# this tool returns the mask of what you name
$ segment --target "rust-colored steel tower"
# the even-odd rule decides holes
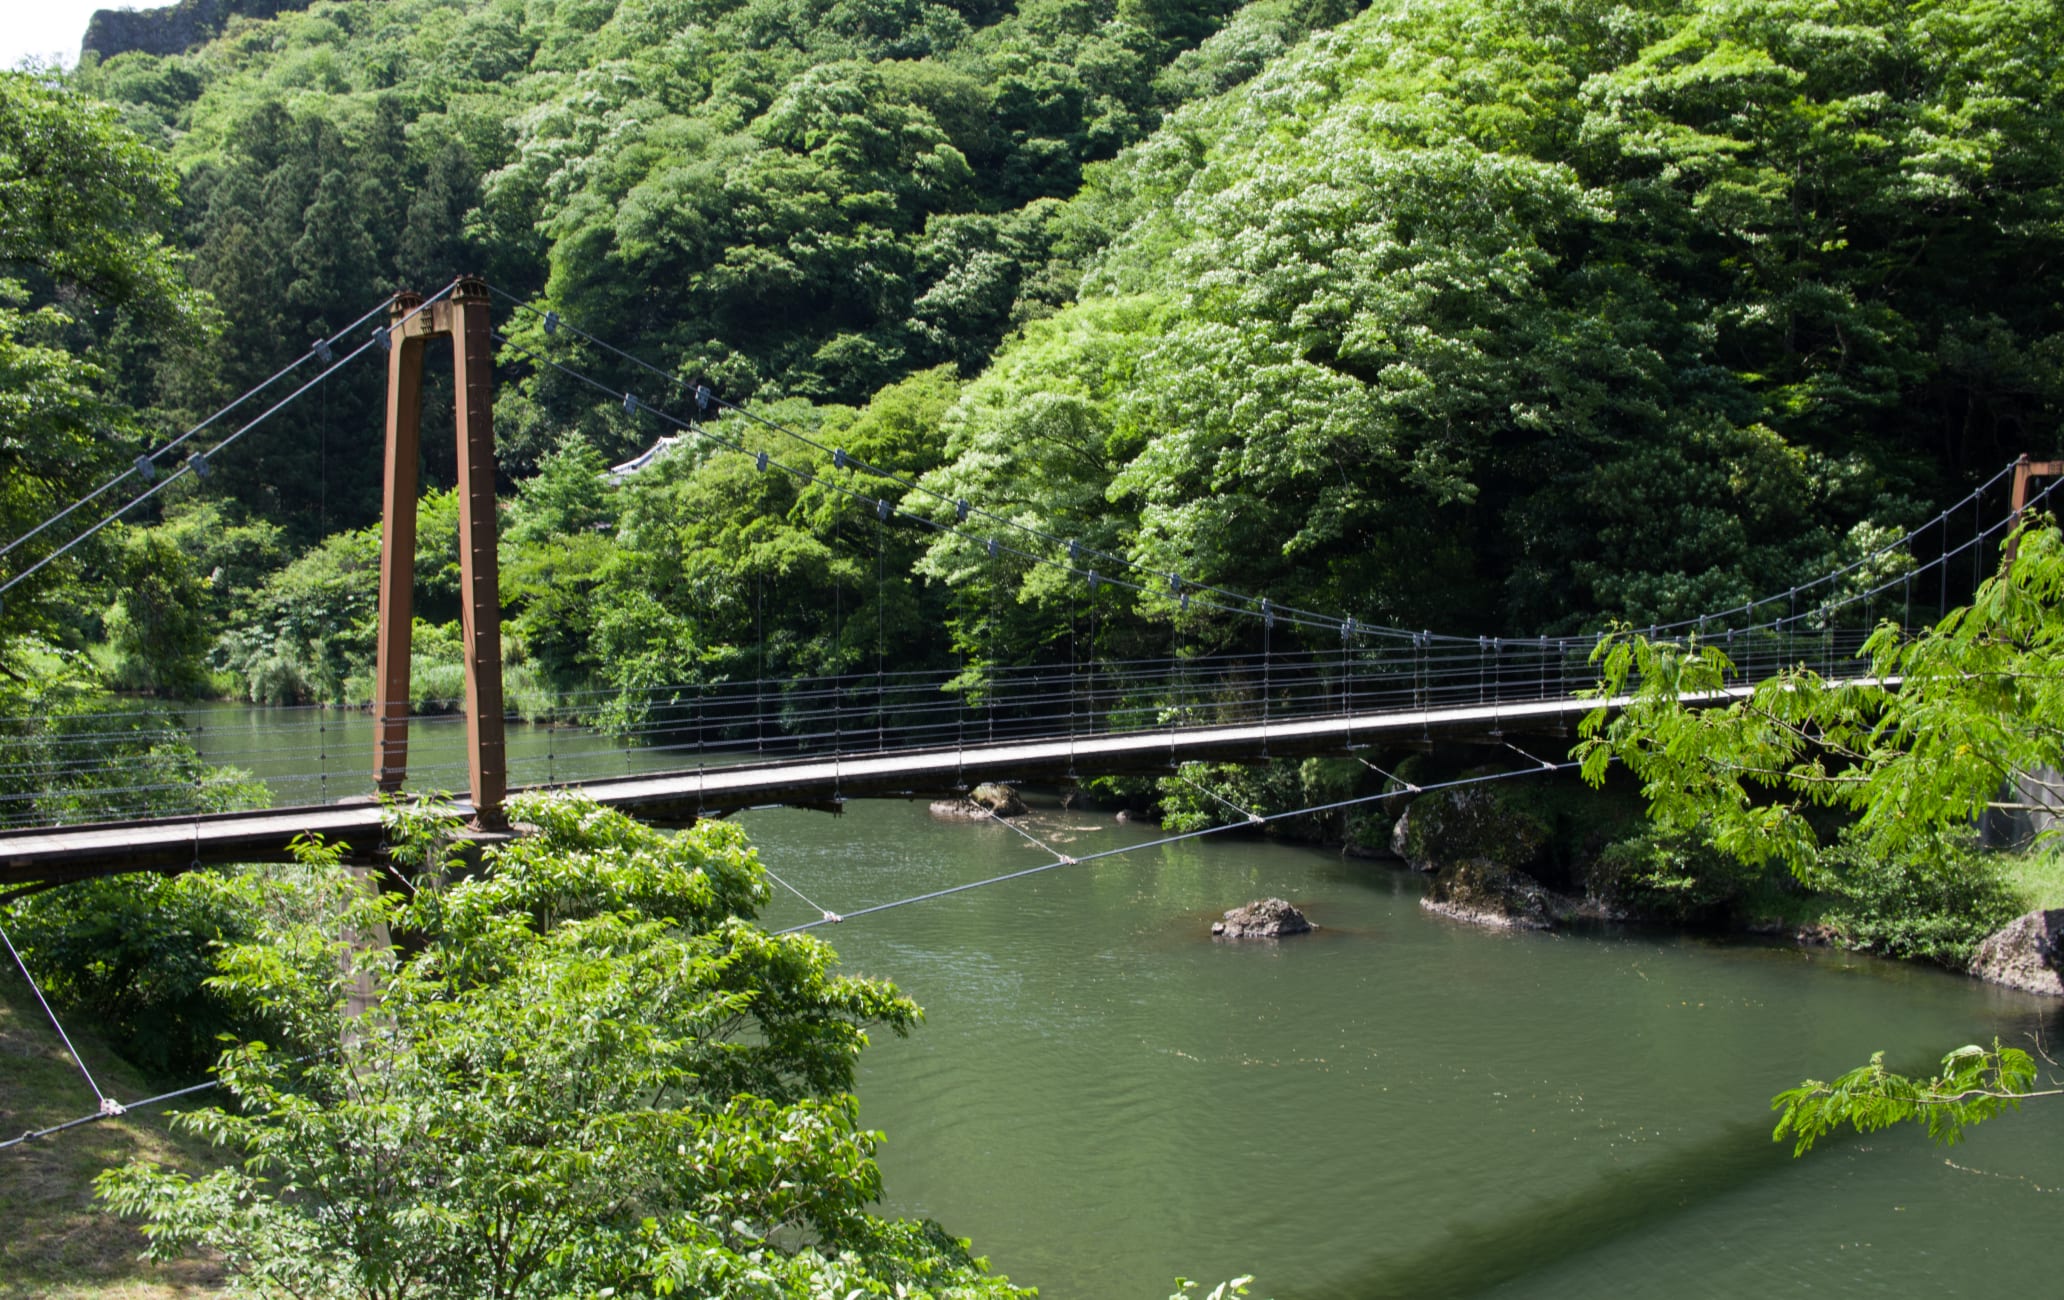
[[[376,682],[374,777],[381,792],[398,792],[406,776],[423,360],[427,341],[446,334],[452,338],[460,514],[462,598],[469,778],[478,827],[501,830],[507,782],[500,638],[489,292],[485,280],[461,276],[447,296],[425,308],[420,294],[399,294],[391,310]]]

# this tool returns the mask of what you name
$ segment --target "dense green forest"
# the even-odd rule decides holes
[[[503,597],[512,706],[628,728],[653,691],[690,682],[1075,656],[1075,619],[1096,599],[1105,656],[1252,647],[1263,627],[1149,586],[1086,591],[1057,560],[1074,540],[1143,568],[1375,623],[1520,636],[1691,616],[1785,588],[1872,552],[2020,452],[2052,453],[2064,404],[2064,310],[2053,274],[2064,239],[2064,13],[2028,0],[1643,0],[1633,3],[1070,0],[327,0],[271,19],[238,18],[198,47],[0,76],[0,530],[10,542],[400,291],[481,272],[499,289]],[[544,1115],[542,1195],[582,1186],[585,1125],[611,1129],[673,1237],[580,1220],[581,1251],[538,1263],[570,1288],[777,1266],[788,1294],[851,1264],[856,1286],[1011,1294],[938,1229],[865,1215],[877,1174],[846,1090],[863,1025],[904,1029],[917,1011],[889,988],[827,977],[828,950],[751,927],[766,884],[724,828],[669,840],[571,804],[535,808],[550,833],[460,887],[367,905],[427,937],[388,973],[403,1049],[378,1058],[423,1099],[424,1126],[480,1117],[481,1048],[544,988],[598,1009],[599,1046],[545,1016],[528,1045],[574,1079],[600,1059],[678,1110],[583,1095]],[[80,726],[180,809],[231,806],[251,792],[153,731],[149,706],[104,721],[109,691],[350,705],[370,694],[382,380],[367,358],[82,545],[59,549],[142,479],[6,553],[7,574],[50,561],[0,603],[0,710],[21,755]],[[86,1009],[168,1076],[204,1068],[219,1029],[312,1044],[339,1001],[337,923],[356,906],[331,876],[195,875],[107,882],[9,909],[66,1007]],[[1798,868],[1859,946],[1955,962],[2025,900],[1971,861],[1971,777],[1925,843],[1844,836],[1797,805]],[[276,1217],[246,1239],[211,1234],[246,1187],[228,1170],[189,1183],[136,1169],[105,1184],[116,1204],[157,1214],[167,1249],[197,1242],[329,1285],[371,1262],[479,1295],[473,1206],[398,1256],[290,1248],[305,1225]],[[1689,799],[1659,830],[1618,829],[1587,880],[1649,916],[1738,919],[1793,879],[1748,852],[1765,823],[1717,840]],[[280,1061],[246,1045],[229,1065],[245,1110],[198,1123],[287,1168],[318,1161],[293,1134],[351,1136],[353,1069],[322,1065],[284,1086]],[[426,708],[459,699],[452,439],[427,431],[414,686]],[[1346,778],[1320,764],[1214,774],[1246,806],[1291,806]],[[732,408],[708,424],[747,455],[691,435],[632,475],[605,472],[673,431],[704,381]],[[691,1138],[754,1176],[722,1187],[668,1181],[673,1140]],[[1017,526],[1002,558],[947,530],[961,500]],[[790,1160],[803,1194],[734,1212]],[[852,1259],[762,1247],[799,1224]],[[747,975],[791,989],[793,1005],[741,1004]],[[703,1089],[711,1059],[783,1058]],[[1982,700],[1974,730],[2048,705]]]
[[[2043,4],[1661,4],[1165,5],[1054,0],[1011,5],[364,0],[249,21],[184,54],[87,60],[60,93],[116,106],[101,127],[166,159],[153,199],[183,318],[149,297],[73,311],[29,295],[122,413],[68,472],[117,465],[288,362],[397,287],[435,288],[464,268],[679,379],[938,492],[911,500],[883,479],[857,486],[917,512],[957,498],[1163,571],[1379,623],[1519,635],[1698,613],[1792,584],[1864,552],[2020,451],[2048,451],[2058,415],[2057,13]],[[595,473],[671,430],[512,350],[505,354],[497,422],[507,494],[504,590],[518,703],[579,691],[872,665],[1038,658],[1081,600],[1064,577],[907,524],[882,530],[837,492],[752,476],[746,460],[691,441],[621,484]],[[227,452],[211,472],[0,616],[96,659],[117,685],[279,700],[362,700],[369,658],[380,382],[347,371]],[[420,559],[424,702],[450,696],[455,553],[435,494]],[[604,349],[509,311],[511,339],[684,416],[688,394]],[[1168,645],[1173,602],[1147,594],[1110,609],[1109,653]],[[835,481],[822,451],[733,416],[729,436]],[[1203,611],[1179,616],[1190,646],[1234,646],[1254,631]],[[425,450],[432,483],[451,479],[448,437]]]

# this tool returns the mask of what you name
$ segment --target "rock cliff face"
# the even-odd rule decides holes
[[[269,18],[283,12],[305,9],[311,0],[180,0],[175,5],[145,10],[99,9],[90,20],[82,44],[82,53],[97,53],[103,60],[132,50],[157,55],[179,54],[200,45],[219,34],[233,16]]]

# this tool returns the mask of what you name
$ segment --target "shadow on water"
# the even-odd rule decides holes
[[[1731,1122],[1703,1142],[1641,1164],[1604,1173],[1580,1190],[1535,1200],[1532,1205],[1486,1221],[1451,1223],[1443,1236],[1405,1253],[1375,1255],[1358,1278],[1298,1293],[1299,1300],[1387,1300],[1477,1296],[1578,1258],[1626,1236],[1643,1233],[1757,1183],[1779,1177],[1796,1163],[1789,1143],[1771,1140],[1776,1117],[1765,1123]],[[2064,1008],[2044,1004],[2012,1018],[2001,1041],[2033,1050],[2058,1043]],[[1845,1131],[1822,1140],[1815,1152],[1820,1158],[1867,1138]],[[1931,1074],[1936,1061],[1888,1061],[1896,1071]]]
[[[1602,1175],[1584,1188],[1487,1221],[1453,1223],[1443,1236],[1406,1253],[1377,1255],[1361,1277],[1322,1289],[1299,1292],[1300,1300],[1373,1300],[1472,1296],[1525,1277],[1685,1213],[1783,1170],[1793,1160],[1788,1146],[1771,1141],[1767,1125],[1731,1123],[1709,1139],[1677,1153]]]

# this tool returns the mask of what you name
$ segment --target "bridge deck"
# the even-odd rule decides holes
[[[917,797],[946,795],[975,780],[1036,781],[1162,771],[1183,760],[1251,761],[1265,757],[1337,753],[1379,738],[1490,735],[1506,732],[1564,734],[1596,701],[1560,699],[1193,728],[1127,732],[1048,740],[807,758],[525,788],[579,788],[601,803],[651,820],[684,821],[769,804],[832,806],[843,797]],[[317,834],[363,853],[377,852],[382,836],[380,807],[368,800],[188,817],[0,832],[0,891],[130,871],[177,871],[208,864],[285,860],[289,843],[301,834]]]

